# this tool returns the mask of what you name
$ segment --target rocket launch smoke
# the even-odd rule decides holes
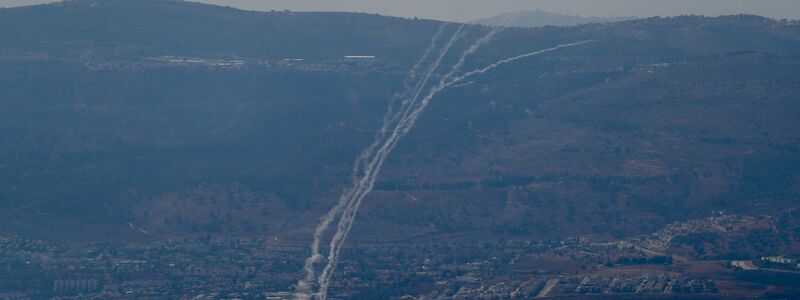
[[[384,120],[384,125],[376,137],[374,143],[359,156],[355,163],[353,181],[353,187],[340,196],[339,202],[323,219],[315,231],[314,240],[312,244],[312,255],[307,259],[305,267],[306,279],[298,283],[298,289],[302,292],[298,298],[309,298],[308,291],[315,279],[319,292],[312,294],[325,300],[329,280],[333,273],[341,245],[348,232],[358,206],[363,198],[371,191],[378,172],[388,152],[387,144],[393,144],[398,140],[398,126],[405,122],[420,96],[422,90],[462,32],[465,25],[461,25],[455,32],[449,41],[440,51],[438,56],[417,84],[407,93],[410,98],[404,99],[396,113],[391,112],[392,103],[390,110]],[[314,265],[323,258],[319,252],[319,247],[324,233],[338,215],[339,221],[336,232],[331,240],[327,264],[318,278],[314,278]],[[415,72],[425,61],[426,57],[436,46],[437,36],[417,66],[413,68],[410,76],[415,76]],[[389,135],[390,128],[394,128]]]
[[[304,270],[306,274],[305,279],[298,282],[296,299],[309,299],[313,297],[326,300],[328,287],[337,264],[341,247],[350,231],[363,199],[372,191],[376,179],[386,159],[399,142],[414,126],[420,115],[439,92],[470,77],[487,72],[502,65],[526,58],[565,48],[578,46],[592,41],[566,44],[517,56],[499,61],[489,66],[456,76],[468,57],[490,41],[499,30],[499,27],[495,28],[464,51],[448,73],[440,77],[438,83],[434,86],[420,99],[426,86],[456,41],[460,38],[464,25],[461,25],[455,32],[420,78],[417,73],[427,60],[435,48],[444,30],[443,26],[433,39],[430,46],[410,72],[405,84],[405,91],[397,96],[391,101],[382,127],[376,136],[374,142],[359,155],[354,165],[352,187],[341,195],[338,202],[321,220],[314,232],[314,240],[311,245],[312,253],[305,263]],[[325,233],[338,217],[338,221],[335,232],[329,243],[329,253],[321,273],[317,278],[315,266],[324,259],[319,250]],[[397,110],[394,109],[398,99],[402,99]],[[416,79],[416,84],[409,83]],[[311,292],[315,286],[317,291]]]
[[[331,256],[338,254],[338,249],[334,248],[343,237],[342,230],[337,227],[337,232],[330,242],[332,246],[329,254],[328,263],[323,271],[329,271],[315,279],[315,264],[324,259],[320,253],[320,245],[324,234],[336,218],[340,216],[340,222],[346,218],[346,210],[350,208],[355,199],[366,195],[371,188],[367,186],[374,174],[376,159],[380,152],[375,149],[387,140],[387,135],[392,127],[402,118],[406,116],[418,96],[419,92],[424,86],[440,63],[446,53],[455,41],[463,28],[463,24],[453,35],[449,42],[441,51],[436,61],[426,72],[425,77],[412,87],[407,83],[406,92],[397,96],[390,104],[390,108],[385,117],[383,126],[376,136],[375,141],[360,154],[354,165],[352,187],[340,196],[338,204],[325,215],[315,230],[312,246],[312,255],[307,259],[304,268],[307,277],[298,283],[299,292],[297,298],[301,299],[311,297],[309,293],[313,283],[316,283],[320,292],[313,293],[324,300],[327,283],[328,274],[332,274],[332,265]],[[430,46],[425,52],[420,60],[410,72],[409,78],[415,78],[417,70],[422,66],[435,47],[443,31],[441,27],[439,32],[434,38]],[[398,98],[408,97],[410,95],[417,95],[413,98],[403,100],[398,111],[393,111],[395,103]]]
[[[355,217],[364,198],[372,189],[378,174],[386,159],[402,137],[406,135],[414,125],[421,112],[426,108],[429,101],[436,93],[432,91],[426,96],[421,103],[418,101],[422,91],[433,73],[439,66],[442,60],[458,37],[463,27],[463,24],[444,48],[424,79],[402,115],[397,122],[391,135],[386,138],[371,160],[360,189],[345,209],[339,222],[336,233],[331,241],[328,262],[318,280],[321,298],[325,300],[328,285],[336,267],[342,243],[351,230]],[[440,79],[440,86],[455,75],[463,64],[467,56],[477,51],[479,47],[489,42],[499,28],[495,28],[488,34],[479,40],[461,55],[458,62],[449,73]]]
[[[558,45],[554,47],[532,52],[520,55],[502,60],[490,65],[483,68],[471,71],[464,74],[455,78],[451,81],[447,83],[445,87],[448,87],[454,84],[456,84],[470,77],[488,72],[489,71],[505,64],[507,64],[526,58],[543,54],[550,52],[556,51],[565,48],[574,47],[590,43],[595,42],[594,40],[587,40],[585,41]]]

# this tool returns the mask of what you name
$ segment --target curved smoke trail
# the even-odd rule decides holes
[[[597,42],[594,40],[588,40],[584,41],[565,44],[558,45],[554,47],[536,51],[501,60],[488,66],[468,72],[462,75],[457,77],[451,81],[447,83],[445,87],[448,87],[452,85],[460,82],[470,77],[488,72],[489,71],[505,64],[511,63],[522,59],[547,53],[559,50],[565,48],[574,47],[590,43]]]
[[[498,67],[521,59],[592,42],[588,41],[559,45],[555,47],[528,53],[499,61],[486,67],[468,72],[460,76],[454,76],[463,65],[467,57],[489,42],[500,28],[494,29],[463,52],[458,61],[447,74],[441,77],[437,85],[430,89],[427,95],[419,101],[423,89],[454,43],[464,26],[462,25],[440,52],[439,56],[427,71],[425,76],[411,89],[407,87],[407,91],[400,95],[413,96],[402,101],[399,111],[393,112],[394,98],[384,119],[384,124],[372,145],[366,148],[357,159],[354,168],[353,187],[342,194],[337,205],[328,212],[315,231],[312,247],[312,254],[305,263],[306,278],[298,283],[297,299],[308,299],[314,296],[326,300],[328,286],[335,270],[342,245],[350,231],[359,208],[365,197],[373,189],[375,181],[386,159],[402,137],[412,129],[420,115],[436,95],[443,90],[472,76],[484,73]],[[327,263],[319,277],[315,278],[315,265],[323,259],[319,249],[323,234],[339,215],[336,231],[330,242]],[[433,47],[430,47],[410,73],[410,77],[416,77],[416,71],[426,59]],[[318,292],[311,294],[311,287],[315,282]],[[391,135],[386,136],[393,124]],[[432,43],[434,47],[439,33]]]

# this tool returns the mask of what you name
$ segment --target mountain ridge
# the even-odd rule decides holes
[[[11,8],[0,11],[0,20],[6,20],[0,32],[0,38],[11,44],[6,48],[26,47],[30,50],[45,46],[55,47],[50,49],[39,48],[43,52],[56,53],[61,52],[75,57],[88,46],[98,53],[120,56],[147,53],[151,55],[163,55],[169,52],[181,52],[185,55],[205,56],[237,49],[236,55],[243,57],[260,57],[281,58],[312,55],[327,57],[338,57],[357,51],[374,52],[395,47],[398,42],[424,42],[419,38],[409,34],[400,35],[399,26],[408,26],[426,34],[434,21],[423,21],[413,22],[407,19],[355,13],[279,12],[259,12],[186,1],[158,0],[135,1],[119,0],[73,0],[60,3]],[[357,42],[337,29],[343,25],[359,29],[361,35]],[[305,50],[313,47],[320,49],[332,48],[326,53],[315,53]],[[395,36],[381,36],[386,30],[398,32]],[[117,48],[103,48],[104,44],[112,46]],[[307,35],[312,35],[315,39],[308,39]]]

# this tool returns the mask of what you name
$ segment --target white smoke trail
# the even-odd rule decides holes
[[[432,39],[430,44],[423,53],[423,54],[414,66],[412,67],[404,81],[404,88],[402,93],[396,94],[390,102],[386,113],[384,117],[383,124],[379,134],[383,135],[388,131],[390,126],[398,117],[394,110],[395,103],[400,99],[404,99],[408,97],[410,93],[414,93],[419,88],[420,81],[417,79],[418,75],[417,73],[422,66],[428,59],[435,48],[444,31],[448,24],[444,22],[439,28],[437,32]],[[362,153],[371,153],[374,148],[378,146],[380,139],[376,138],[372,145],[363,151]],[[354,165],[354,171],[353,178],[356,178],[356,171],[360,165],[358,163]],[[401,109],[408,101],[403,101],[401,104]]]
[[[397,131],[398,127],[407,122],[408,115],[412,112],[414,107],[417,103],[422,91],[453,45],[458,38],[465,25],[461,25],[448,42],[441,50],[438,57],[428,70],[427,74],[419,83],[413,96],[404,102],[404,106],[399,115],[396,121],[391,135],[387,137],[382,137],[377,141],[384,145],[374,152],[367,153],[371,158],[370,162],[365,167],[364,172],[360,180],[353,188],[350,200],[346,205],[339,220],[336,232],[330,242],[330,248],[327,263],[317,281],[319,290],[318,297],[324,300],[327,296],[327,290],[330,279],[337,263],[342,243],[348,234],[356,211],[364,197],[372,190],[375,180],[385,158],[388,154],[386,145],[395,143],[398,138]]]
[[[543,54],[550,52],[556,51],[565,48],[574,47],[590,43],[595,42],[595,40],[588,40],[584,41],[558,45],[554,47],[536,51],[501,60],[486,67],[468,72],[462,75],[457,77],[451,81],[447,83],[445,87],[448,87],[458,83],[468,78],[476,75],[485,73],[502,65],[510,63],[526,58]]]
[[[430,44],[428,48],[423,52],[423,54],[418,61],[412,68],[409,72],[407,78],[407,84],[406,89],[410,88],[410,84],[408,81],[412,81],[416,79],[418,75],[417,74],[418,71],[422,66],[436,47],[437,43],[444,31],[448,24],[443,22],[439,27],[437,32],[432,39]]]
[[[383,126],[375,138],[374,142],[361,153],[354,164],[353,175],[353,187],[342,194],[337,205],[330,210],[321,220],[315,230],[311,256],[306,260],[304,268],[306,275],[305,279],[298,282],[298,292],[295,296],[299,299],[306,299],[310,297],[311,284],[317,281],[314,265],[321,261],[323,257],[320,253],[320,245],[324,234],[336,218],[360,192],[364,184],[364,178],[372,175],[372,166],[366,164],[374,154],[376,149],[384,139],[391,126],[401,117],[407,114],[409,107],[414,103],[416,99],[402,101],[401,106],[398,112],[393,111],[395,101],[401,97],[406,97],[410,94],[414,94],[418,99],[419,92],[424,86],[441,61],[446,52],[452,45],[465,25],[461,25],[441,53],[436,61],[427,71],[426,77],[412,88],[410,84],[406,84],[407,91],[397,96],[390,102],[390,106],[385,117]],[[442,25],[431,43],[415,66],[411,70],[408,76],[413,78],[418,77],[416,73],[427,60],[443,32],[446,25]]]
[[[441,49],[437,60],[429,67],[423,80],[418,80],[417,84],[411,89],[407,88],[407,92],[403,94],[404,99],[401,103],[400,111],[404,114],[397,113],[393,113],[393,105],[390,106],[381,129],[372,146],[366,149],[364,153],[369,154],[374,153],[374,148],[378,146],[392,126],[399,120],[407,116],[409,109],[415,104],[419,97],[421,91],[427,83],[432,75],[441,63],[443,58],[458,37],[465,25],[462,24],[456,31],[443,49]],[[436,44],[434,40],[429,49],[423,54],[423,58],[418,62],[418,66],[412,69],[411,76],[416,77],[416,71],[427,58]],[[439,37],[438,35],[433,39],[437,40]],[[406,97],[413,95],[410,99]]]
[[[381,168],[386,159],[402,137],[406,135],[416,121],[420,114],[426,107],[429,100],[423,101],[421,105],[416,105],[417,100],[421,94],[421,88],[413,99],[412,97],[411,105],[407,106],[408,111],[400,118],[391,135],[384,142],[382,147],[378,149],[357,190],[352,200],[344,210],[338,224],[336,233],[331,241],[328,259],[328,263],[324,269],[318,280],[321,300],[326,298],[328,285],[336,267],[342,244],[351,230],[355,217],[364,198],[374,188],[374,183]],[[452,67],[451,71],[440,79],[439,86],[443,85],[458,72],[468,56],[490,41],[500,28],[493,28],[487,35],[477,41],[463,53],[456,64]],[[456,35],[440,54],[440,56],[420,86],[426,86],[428,80],[450,48]],[[429,94],[426,98],[431,98],[434,96]]]
[[[436,61],[429,69],[424,79],[417,84],[414,89],[414,97],[408,99],[401,104],[401,110],[394,114],[387,113],[382,130],[376,137],[376,141],[359,156],[354,167],[354,175],[358,175],[363,167],[363,173],[360,178],[354,176],[353,187],[340,196],[338,205],[331,210],[322,221],[315,231],[315,239],[312,245],[312,255],[306,260],[306,279],[298,283],[297,299],[306,299],[315,296],[321,299],[326,299],[330,280],[335,270],[342,244],[351,230],[355,218],[362,201],[373,188],[378,174],[390,152],[394,149],[400,139],[412,129],[418,118],[434,97],[444,89],[477,74],[481,74],[505,64],[528,57],[534,56],[558,50],[562,48],[578,46],[592,41],[559,45],[555,47],[521,55],[500,61],[484,68],[468,72],[458,77],[454,77],[465,61],[466,57],[478,50],[481,46],[489,42],[499,29],[496,28],[479,40],[464,52],[457,63],[453,66],[450,72],[441,78],[437,86],[433,87],[417,106],[417,103],[422,90],[445,56],[461,31],[463,24],[443,49]],[[341,214],[336,232],[331,240],[327,263],[319,277],[316,281],[318,292],[310,294],[311,284],[315,279],[314,265],[323,258],[319,252],[319,247],[322,236],[333,221]],[[387,132],[391,125],[395,125],[391,135],[386,137]],[[378,145],[382,146],[375,151]]]

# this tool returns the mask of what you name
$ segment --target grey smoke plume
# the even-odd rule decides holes
[[[555,47],[537,51],[502,60],[483,68],[468,72],[460,76],[456,75],[465,62],[467,57],[489,42],[500,29],[495,28],[463,52],[458,61],[447,74],[440,78],[438,84],[431,88],[421,101],[422,91],[460,35],[464,25],[462,25],[453,35],[446,45],[440,50],[439,55],[431,66],[426,70],[424,78],[420,79],[412,89],[409,83],[404,94],[409,97],[401,102],[399,111],[393,111],[394,99],[384,119],[384,124],[373,143],[362,152],[357,159],[354,167],[353,186],[341,195],[338,204],[325,215],[315,230],[311,256],[306,261],[305,267],[306,277],[298,283],[297,299],[307,299],[314,297],[326,299],[328,286],[335,270],[342,245],[350,231],[363,199],[372,191],[376,179],[386,159],[397,144],[413,127],[420,115],[439,92],[470,77],[487,72],[498,67],[521,59],[587,43],[591,41],[559,45]],[[338,217],[338,222],[335,233],[330,241],[327,262],[320,275],[316,278],[315,265],[323,259],[319,249],[324,234]],[[419,69],[437,43],[439,33],[419,62],[410,72],[409,78],[415,78]],[[317,292],[312,293],[312,283],[316,285]]]

